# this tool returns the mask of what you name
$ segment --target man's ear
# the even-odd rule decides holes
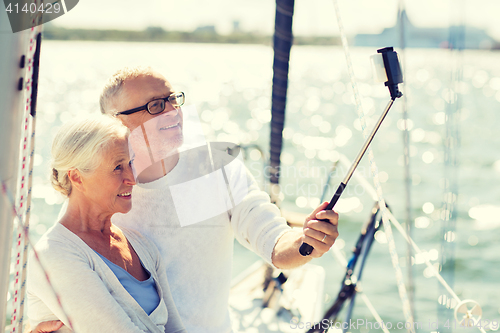
[[[77,188],[80,192],[82,192],[84,188],[83,187],[83,180],[80,171],[76,169],[71,169],[67,171],[69,180],[71,181],[72,185],[73,188]]]

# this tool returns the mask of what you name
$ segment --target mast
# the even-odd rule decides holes
[[[12,33],[6,11],[0,11],[0,74],[0,120],[0,155],[2,159],[0,166],[0,181],[15,198],[17,192],[18,170],[20,155],[20,147],[24,101],[24,86],[25,68],[21,68],[21,57],[27,48],[29,30],[16,33]],[[6,301],[8,288],[11,259],[11,247],[13,219],[12,203],[3,191],[0,197],[0,314],[0,328],[4,330],[6,317]]]
[[[276,11],[274,41],[273,43],[274,49],[273,77],[272,96],[272,112],[270,142],[270,163],[271,201],[277,203],[280,191],[279,186],[280,158],[282,147],[282,133],[284,127],[289,66],[290,52],[293,41],[292,27],[294,4],[294,0],[276,0]]]
[[[406,94],[404,94],[402,100],[401,106],[402,110],[402,117],[404,125],[404,130],[402,131],[403,137],[404,174],[405,202],[405,221],[407,234],[411,238],[413,233],[412,222],[412,217],[411,206],[412,208],[411,193],[412,189],[410,163],[411,165],[410,146],[410,129],[408,125],[409,119],[409,114]],[[405,54],[407,33],[406,32],[406,28],[408,24],[408,19],[404,0],[399,0],[397,27],[399,28],[399,34],[401,53],[400,53],[403,63],[405,62],[406,58]],[[415,298],[414,269],[412,264],[413,250],[409,242],[407,245],[407,263],[406,261],[407,271],[408,297],[410,304],[410,309],[415,321]],[[406,78],[405,70],[406,66],[402,67],[404,77]]]
[[[445,123],[446,133],[444,144],[444,199],[442,205],[441,222],[441,244],[439,260],[441,274],[453,289],[455,280],[456,231],[459,208],[458,204],[459,188],[460,144],[461,146],[460,130],[462,102],[462,95],[460,87],[463,80],[463,51],[465,47],[465,6],[462,4],[450,10],[458,12],[449,16],[456,16],[457,24],[449,29],[450,67],[451,76],[449,82],[449,88],[452,93],[453,98],[447,102]],[[439,286],[438,320],[444,321],[452,316],[453,311],[447,305],[446,293],[442,286]],[[442,331],[446,333],[452,332],[452,327],[444,327]]]

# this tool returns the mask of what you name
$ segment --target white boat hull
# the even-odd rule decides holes
[[[269,296],[263,289],[266,269],[270,266],[262,262],[257,262],[235,279],[232,287],[229,301],[234,331],[251,333],[282,332],[303,332],[307,330],[299,328],[319,321],[323,315],[325,270],[321,267],[311,264],[285,272],[288,277],[287,281],[279,289],[283,292],[276,292],[270,297],[267,308],[262,305]],[[279,273],[275,269],[273,277]]]

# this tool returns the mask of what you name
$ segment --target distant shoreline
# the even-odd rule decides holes
[[[178,31],[167,31],[159,27],[149,27],[144,30],[110,30],[88,29],[71,29],[54,26],[49,24],[43,31],[43,37],[47,40],[76,41],[102,41],[125,42],[147,42],[170,43],[206,43],[235,44],[243,44],[264,45],[271,46],[273,43],[273,36],[265,35],[249,32],[241,32],[237,31],[226,35],[221,35],[212,30],[196,30],[192,32]],[[293,45],[300,45],[323,46],[337,46],[341,45],[341,40],[339,36],[294,36]],[[490,47],[483,49],[493,51],[500,50],[500,43],[496,42]],[[358,46],[375,47],[369,43],[357,43],[353,41],[352,45]],[[379,35],[374,35],[370,39],[371,43],[376,42]],[[355,39],[359,36],[365,37],[370,35],[359,35],[353,38]],[[412,48],[416,46],[407,45],[407,48]],[[432,48],[448,48],[446,47],[429,47]],[[429,48],[422,45],[423,48]]]
[[[44,39],[49,40],[60,40],[99,41],[151,42],[192,43],[215,43],[238,44],[251,44],[272,45],[273,37],[269,36],[251,33],[236,32],[226,35],[221,35],[214,32],[198,31],[193,32],[171,31],[166,31],[161,28],[150,27],[142,31],[132,30],[109,30],[87,29],[71,29],[49,26],[43,30]],[[340,37],[312,36],[313,37],[298,36],[294,36],[294,45],[341,45]]]

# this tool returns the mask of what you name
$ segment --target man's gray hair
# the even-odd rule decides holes
[[[106,114],[113,115],[119,111],[125,111],[123,110],[116,110],[116,98],[120,98],[121,90],[125,81],[136,78],[142,75],[147,75],[153,72],[152,68],[148,66],[136,66],[134,67],[125,67],[117,71],[106,83],[104,87],[100,96],[100,109],[102,114]]]

